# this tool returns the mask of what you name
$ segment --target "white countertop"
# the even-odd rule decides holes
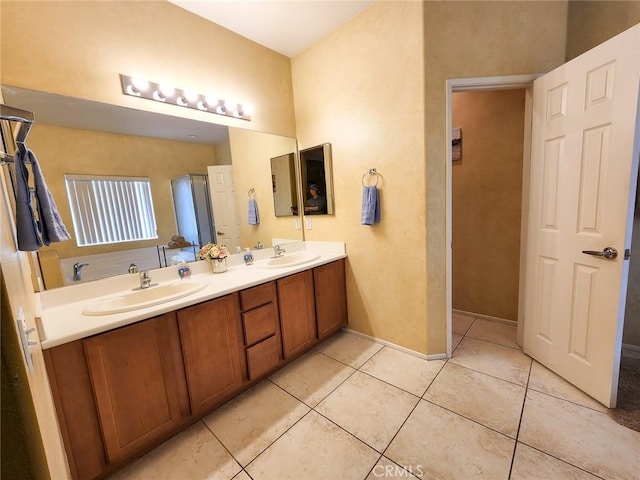
[[[94,316],[84,315],[83,310],[87,304],[131,292],[132,288],[139,286],[138,275],[122,275],[106,279],[50,290],[36,294],[36,307],[39,324],[39,332],[42,348],[46,349],[133,323],[172,311],[209,300],[293,274],[346,257],[345,245],[341,242],[296,242],[285,245],[287,251],[286,255],[304,250],[312,251],[321,255],[315,260],[295,266],[272,268],[262,268],[260,264],[268,261],[273,252],[272,248],[252,251],[255,261],[253,265],[245,266],[242,260],[242,255],[233,255],[228,258],[228,271],[221,274],[212,274],[208,262],[195,262],[189,264],[192,271],[191,280],[207,284],[203,289],[184,297],[161,304],[122,313]],[[168,267],[151,271],[152,282],[160,284],[179,282],[177,267]]]

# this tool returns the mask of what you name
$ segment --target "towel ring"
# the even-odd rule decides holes
[[[373,168],[368,170],[362,177],[362,183],[364,187],[368,186],[365,182],[365,177],[369,176],[373,176],[372,175],[376,177],[376,182],[373,186],[377,186],[379,182],[379,180],[380,174],[378,174],[375,168]]]

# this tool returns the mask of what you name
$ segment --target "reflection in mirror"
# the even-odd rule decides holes
[[[158,239],[78,248],[74,239],[42,248],[38,253],[45,289],[73,284],[73,265],[87,263],[79,273],[82,282],[126,273],[132,262],[139,268],[158,268],[176,255],[176,251],[161,253],[161,247],[166,247],[179,232],[175,216],[170,181],[187,174],[207,175],[209,166],[232,169],[235,176],[235,194],[227,198],[229,209],[237,212],[236,226],[239,233],[236,243],[246,247],[254,246],[258,241],[269,247],[273,238],[303,240],[303,233],[289,225],[293,220],[280,224],[273,214],[269,158],[297,151],[295,139],[182,118],[3,85],[4,103],[35,112],[36,121],[29,135],[27,145],[36,154],[66,226],[72,225],[71,213],[64,184],[64,174],[123,175],[150,177],[158,234]],[[255,186],[261,205],[261,224],[251,227],[247,225],[247,185]],[[218,239],[224,221],[214,218]]]
[[[334,214],[333,182],[332,181],[332,166],[331,143],[325,143],[325,144],[300,151],[300,162],[302,181],[302,186],[304,193],[304,215]]]
[[[295,155],[293,152],[270,159],[271,167],[271,174],[273,193],[275,217],[298,215],[298,198],[297,183],[295,169]]]

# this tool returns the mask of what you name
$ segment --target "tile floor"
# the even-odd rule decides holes
[[[521,352],[515,342],[515,326],[454,314],[454,355],[451,360],[428,361],[343,331],[339,334],[178,435],[116,475],[118,479],[240,480],[329,479],[375,480],[380,478],[471,479],[640,479],[640,433],[620,426],[608,417],[605,408]]]

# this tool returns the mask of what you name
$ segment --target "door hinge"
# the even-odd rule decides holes
[[[630,250],[631,249],[625,249],[624,254],[624,260],[629,260],[631,255]]]

